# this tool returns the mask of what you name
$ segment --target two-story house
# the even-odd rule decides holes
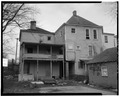
[[[86,75],[87,71],[87,69],[86,62],[93,58],[95,55],[99,54],[103,50],[102,45],[102,39],[103,27],[89,21],[79,16],[78,16],[76,11],[73,11],[73,14],[71,18],[65,23],[60,26],[55,33],[55,39],[57,39],[56,42],[61,44],[61,43],[65,44],[65,49],[66,69],[66,76],[69,77],[73,75]]]
[[[31,21],[31,25],[30,29],[24,30],[20,30],[20,39],[19,37],[20,43],[20,68],[19,81],[26,80],[37,80],[42,79],[47,77],[48,78],[63,78],[64,76],[64,55],[64,44],[56,44],[55,42],[54,33],[52,33],[43,29],[36,27],[36,23],[35,21]]]

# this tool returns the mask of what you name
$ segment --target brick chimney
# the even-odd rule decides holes
[[[31,21],[30,24],[30,29],[36,29],[36,21]]]
[[[73,12],[74,17],[75,16],[77,15],[77,11],[75,9]]]

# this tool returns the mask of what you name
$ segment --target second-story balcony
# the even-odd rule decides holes
[[[40,44],[25,44],[23,48],[22,58],[27,59],[31,59],[35,60],[33,59],[44,60],[63,60],[64,58],[63,49],[63,45],[54,45],[42,44],[38,45]]]
[[[57,55],[43,54],[37,54],[31,53],[33,54],[24,54],[23,57],[25,59],[33,59],[46,60],[63,60],[63,55]]]

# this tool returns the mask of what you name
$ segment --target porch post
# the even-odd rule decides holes
[[[52,79],[52,61],[50,61],[50,76]]]
[[[37,59],[37,82],[38,80],[38,66],[39,62],[38,64],[39,61]]]
[[[63,45],[63,80],[65,79],[64,67],[65,59],[65,51],[64,50],[65,50]]]
[[[39,54],[39,45],[37,45],[37,54]]]
[[[23,61],[21,65],[22,65],[21,68],[22,66],[21,71],[21,81],[23,81],[24,69],[24,58]]]
[[[69,64],[70,63],[66,62],[66,78],[69,79]]]
[[[52,79],[52,47],[51,45],[50,50],[51,57],[50,62],[50,76]]]
[[[64,72],[64,60],[63,63],[63,81],[65,77]]]

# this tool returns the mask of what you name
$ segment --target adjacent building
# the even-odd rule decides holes
[[[100,86],[108,87],[117,88],[118,86],[118,80],[117,75],[118,77],[118,62],[117,64],[118,58],[117,60],[118,56],[117,58],[118,54],[117,56],[117,47],[113,47],[115,48],[111,48],[107,49],[100,54],[98,55],[90,61],[89,61],[87,65],[88,65],[89,79],[89,83],[92,84]]]
[[[103,33],[102,40],[103,44],[102,42],[103,46],[103,50],[114,47],[117,47],[117,40],[115,35],[110,33]]]

